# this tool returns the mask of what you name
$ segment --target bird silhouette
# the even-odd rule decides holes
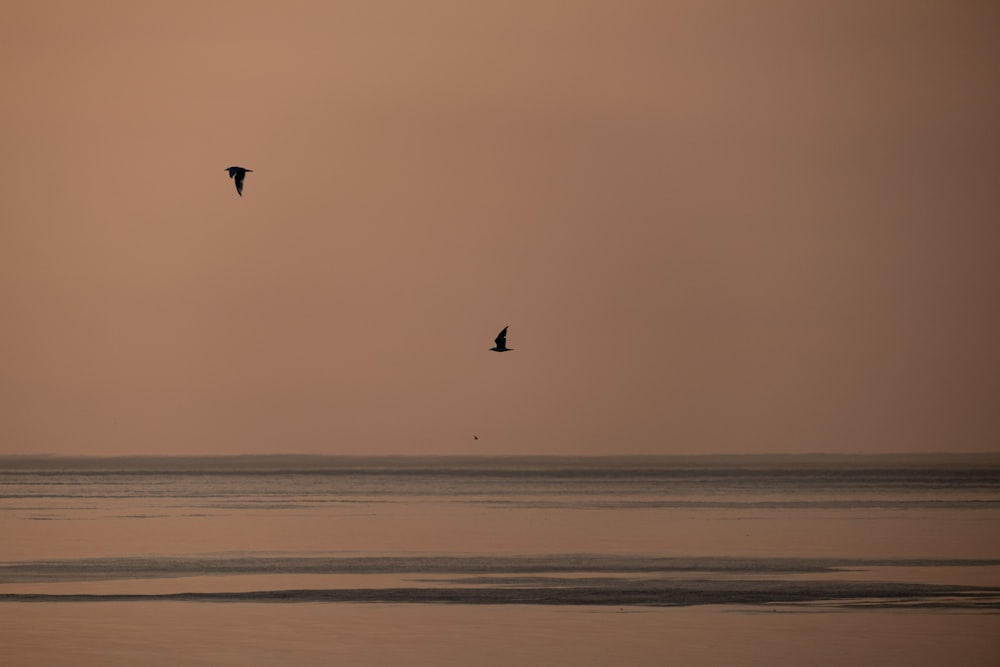
[[[501,352],[512,351],[506,345],[507,326],[505,326],[495,339],[495,347],[489,349],[493,351]]]
[[[245,176],[247,172],[252,172],[253,170],[236,166],[232,166],[225,169],[229,172],[229,177],[234,179],[236,188],[239,195],[242,196],[243,185]]]

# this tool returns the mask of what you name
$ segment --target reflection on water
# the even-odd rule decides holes
[[[320,616],[341,617],[362,601],[375,626],[356,629],[373,637],[403,605],[434,610],[443,602],[469,611],[456,617],[468,632],[494,606],[518,611],[502,618],[528,633],[520,618],[551,625],[575,608],[580,627],[606,623],[609,613],[684,607],[693,619],[729,626],[736,637],[752,621],[751,609],[806,614],[815,637],[844,626],[844,618],[805,613],[833,609],[871,615],[908,627],[896,614],[974,614],[997,637],[1000,602],[1000,457],[726,457],[559,459],[382,459],[291,457],[84,459],[0,458],[0,614],[38,620],[61,615],[68,642],[116,630],[83,630],[80,623],[131,608],[166,619],[158,631],[165,641],[189,633],[178,614],[205,614],[202,602],[220,602],[236,616],[261,614],[278,627],[295,615],[287,604],[262,606],[272,611],[248,612],[245,602],[327,603]],[[574,640],[600,654],[596,641],[651,649],[632,664],[658,664],[654,647],[667,648],[639,623],[625,623],[609,634],[592,627]],[[295,664],[329,664],[328,660],[307,661],[296,646],[326,646],[295,631],[295,646],[275,637]],[[952,650],[970,655],[990,641],[969,633],[952,636]],[[437,628],[441,644],[476,646],[453,628]],[[711,641],[708,626],[678,639]],[[94,664],[114,664],[114,655],[97,651]],[[534,649],[544,655],[546,641],[562,641],[545,634]],[[420,664],[409,656],[397,655],[394,663]],[[866,662],[879,661],[876,642]],[[55,664],[56,658],[20,664]],[[930,653],[911,656],[919,665]],[[193,656],[170,654],[181,663]]]

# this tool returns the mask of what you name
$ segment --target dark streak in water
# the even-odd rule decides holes
[[[760,575],[795,574],[823,574],[852,569],[878,567],[959,567],[1000,565],[1000,559],[863,559],[672,557],[583,554],[548,554],[525,556],[448,556],[444,555],[335,557],[331,556],[215,556],[189,557],[135,557],[32,561],[0,563],[0,584],[168,578],[199,576],[302,574],[315,575],[338,574],[366,575],[373,574],[434,574],[463,575],[604,573],[609,574],[657,574],[703,572],[729,575],[742,573]]]
[[[951,509],[956,510],[995,509],[1000,508],[1000,500],[983,500],[979,499],[957,500],[877,500],[804,500],[772,501],[636,500],[603,500],[563,501],[535,500],[515,501],[497,500],[473,501],[489,507],[527,509],[525,508],[579,510],[606,509],[761,509],[767,510],[782,509],[862,509],[935,510]]]
[[[0,594],[0,602],[139,602],[162,601],[198,602],[345,603],[440,603],[490,605],[514,604],[529,605],[636,605],[655,606],[817,604],[882,608],[916,608],[1000,610],[1000,588],[866,582],[716,581],[703,580],[667,583],[657,580],[643,580],[600,586],[439,588],[391,588],[313,589],[210,593],[92,595]]]

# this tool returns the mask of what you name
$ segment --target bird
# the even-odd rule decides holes
[[[491,348],[490,347],[491,351],[504,352],[512,350],[506,346],[507,325],[505,326],[498,335],[495,340],[495,347]]]
[[[242,192],[245,175],[248,172],[252,172],[253,170],[236,166],[232,166],[225,169],[229,172],[229,177],[234,179],[236,188],[239,195],[242,196]]]

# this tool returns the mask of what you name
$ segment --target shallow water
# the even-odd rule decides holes
[[[610,664],[762,665],[781,659],[819,664],[996,665],[1000,644],[1000,459],[913,458],[373,459],[267,457],[226,459],[0,459],[0,640],[17,665],[236,664]]]
[[[891,611],[754,611],[745,607],[716,606],[675,608],[559,607],[378,604],[207,604],[172,602],[131,602],[127,603],[55,603],[32,605],[0,603],[5,622],[0,627],[0,638],[11,665],[147,665],[151,667],[185,665],[460,665],[507,666],[511,665],[648,666],[674,664],[692,667],[731,665],[897,665],[901,667],[955,665],[974,667],[995,665],[999,649],[996,615]]]

